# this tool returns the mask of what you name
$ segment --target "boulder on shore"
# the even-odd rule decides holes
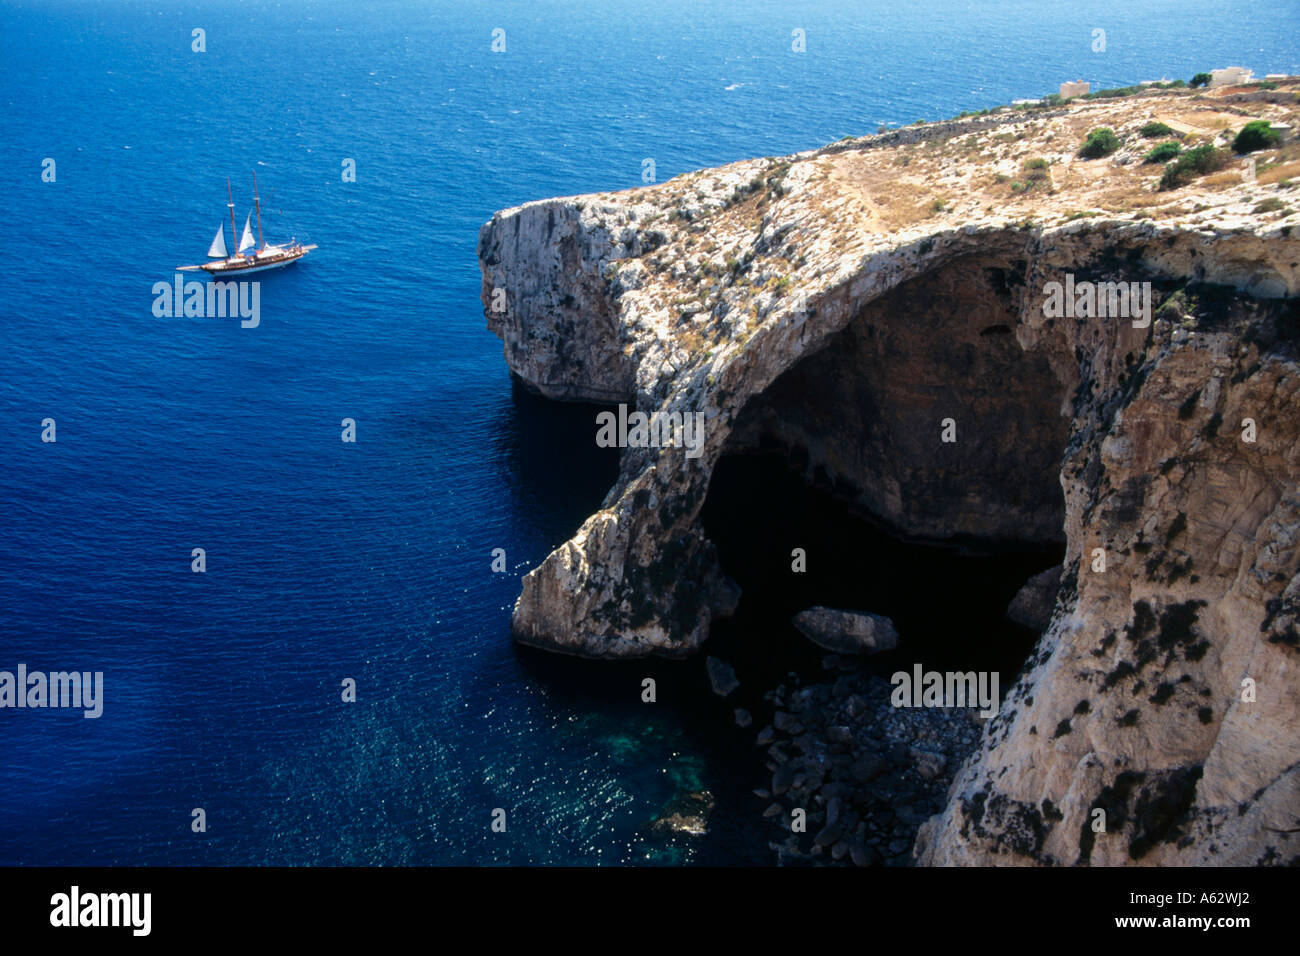
[[[1063,567],[1059,564],[1030,578],[1017,593],[1007,608],[1006,615],[1010,620],[1039,633],[1043,632],[1050,623],[1060,585]]]
[[[798,613],[793,620],[795,627],[805,636],[823,648],[841,654],[871,654],[893,649],[898,646],[898,633],[890,618],[868,612],[840,610],[817,606]]]

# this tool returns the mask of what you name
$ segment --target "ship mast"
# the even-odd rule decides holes
[[[238,233],[236,230],[234,206],[229,179],[227,176],[228,200],[228,204],[232,225],[232,240],[236,249],[236,254],[238,254],[238,244],[239,246]]]
[[[258,190],[255,170],[253,174],[254,184],[254,197],[257,221],[258,235],[259,253],[265,250],[265,245],[262,238],[262,230],[260,218],[260,201],[258,195]]]

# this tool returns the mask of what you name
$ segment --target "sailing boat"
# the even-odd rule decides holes
[[[199,265],[186,265],[177,267],[185,271],[202,270],[215,277],[225,277],[269,270],[292,264],[318,246],[312,244],[304,245],[291,238],[287,244],[269,245],[263,241],[260,214],[260,202],[255,172],[254,174],[254,211],[249,212],[235,254],[229,255],[224,236],[224,223],[220,225],[207,253],[209,259],[214,261]],[[233,240],[237,234],[233,198],[229,181],[227,177],[228,202]],[[255,214],[258,233],[255,239],[251,226]]]

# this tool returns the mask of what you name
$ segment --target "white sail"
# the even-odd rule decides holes
[[[256,242],[250,227],[251,213],[246,218],[245,225],[238,249],[240,253],[244,252],[255,247]]]
[[[224,239],[224,225],[218,227],[219,228],[207,254],[211,258],[226,258],[228,254]]]

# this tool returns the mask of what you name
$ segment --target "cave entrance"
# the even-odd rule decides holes
[[[1030,576],[1062,562],[1062,544],[1001,545],[983,550],[905,541],[855,512],[830,491],[810,486],[784,456],[769,453],[725,456],[716,467],[701,518],[706,533],[717,546],[722,567],[744,589],[735,616],[714,622],[707,651],[731,661],[759,689],[772,688],[792,670],[806,676],[818,674],[825,651],[800,634],[790,622],[795,613],[816,605],[873,612],[891,617],[900,633],[899,649],[866,657],[864,667],[882,678],[921,662],[927,671],[999,671],[999,685],[1005,695],[1039,636],[1005,618],[1006,606]],[[791,571],[791,552],[797,547],[807,552],[807,571]]]
[[[779,680],[794,662],[816,662],[824,652],[797,632],[789,619],[814,604],[891,616],[901,633],[899,650],[866,659],[868,668],[885,676],[919,662],[928,670],[998,670],[1004,690],[1010,686],[1038,636],[1006,619],[1005,608],[1028,577],[1061,562],[1064,552],[1064,504],[1059,475],[1068,436],[1066,393],[1044,351],[1025,351],[1014,334],[1024,304],[1026,263],[1005,248],[957,259],[857,308],[851,321],[821,349],[789,369],[740,411],[725,454],[713,474],[700,520],[718,549],[722,566],[744,589],[735,618],[714,623],[715,646],[746,658],[746,666]],[[807,552],[807,572],[791,571],[793,548]]]

